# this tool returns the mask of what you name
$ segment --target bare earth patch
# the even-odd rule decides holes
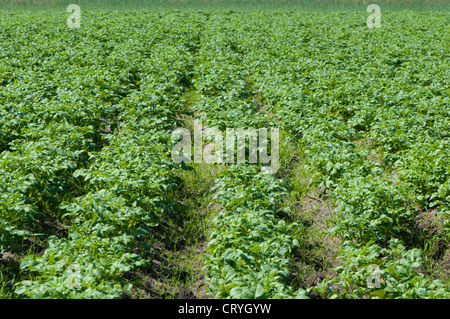
[[[310,287],[315,286],[322,282],[325,278],[334,278],[335,276],[333,269],[339,266],[339,260],[335,258],[340,249],[341,240],[326,233],[332,221],[334,206],[330,199],[326,198],[321,191],[311,192],[303,201],[298,203],[297,209],[304,219],[303,222],[307,228],[304,240],[298,252],[298,256],[295,259],[295,266],[296,270],[293,275],[300,286],[305,287]],[[312,292],[311,298],[318,298],[316,294]]]

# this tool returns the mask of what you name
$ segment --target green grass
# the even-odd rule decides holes
[[[320,297],[325,298],[327,291],[320,291],[314,288],[324,277],[331,278],[336,276],[333,268],[337,266],[337,261],[333,258],[338,248],[336,240],[329,236],[326,230],[336,224],[338,220],[337,215],[327,213],[333,211],[334,207],[333,201],[322,193],[321,189],[313,185],[311,173],[307,171],[307,157],[304,151],[304,145],[299,144],[295,139],[289,137],[284,131],[279,135],[283,136],[280,145],[280,162],[281,166],[278,172],[278,177],[284,179],[289,191],[289,195],[285,197],[285,205],[290,209],[289,221],[298,223],[304,226],[291,229],[290,235],[299,241],[300,246],[294,254],[290,267],[291,277],[290,286],[296,289],[303,287],[313,287],[309,293],[312,298]]]
[[[151,252],[148,258],[152,266],[142,270],[137,274],[140,284],[136,285],[128,296],[132,298],[149,298],[166,299],[181,298],[180,291],[187,291],[199,298],[207,297],[206,285],[203,279],[205,274],[202,268],[202,255],[205,251],[207,234],[210,228],[210,221],[217,209],[208,206],[212,199],[211,189],[218,169],[217,165],[199,164],[192,164],[195,171],[183,171],[180,175],[184,183],[175,194],[178,203],[170,213],[163,223],[154,229],[152,233],[145,241]]]
[[[17,265],[14,261],[10,261],[6,262],[2,261],[2,264],[0,264],[0,299],[13,299],[16,297],[13,291],[13,285],[18,281],[17,279],[20,275],[20,273],[16,273],[14,269]]]
[[[206,275],[203,265],[202,255],[206,252],[207,237],[211,227],[211,221],[218,210],[217,206],[210,206],[214,194],[212,190],[218,172],[222,167],[214,164],[196,163],[190,163],[191,170],[181,170],[177,175],[182,182],[180,187],[172,195],[176,203],[171,211],[167,213],[164,223],[154,229],[153,233],[146,239],[146,244],[155,254],[151,254],[149,259],[152,266],[139,273],[139,282],[127,296],[134,298],[146,298],[171,299],[191,297],[202,298],[210,298],[208,289],[204,279]],[[193,132],[193,124],[195,104],[200,99],[194,92],[188,91],[184,95],[186,114],[182,116],[183,126]]]

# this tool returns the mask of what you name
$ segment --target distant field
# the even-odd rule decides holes
[[[84,10],[91,9],[112,9],[123,10],[146,9],[227,9],[252,10],[257,9],[261,10],[274,9],[305,10],[345,10],[364,9],[368,4],[373,3],[383,5],[385,9],[394,10],[403,10],[407,9],[422,10],[449,10],[449,3],[445,0],[431,0],[427,1],[419,0],[376,0],[372,1],[362,0],[149,0],[112,0],[108,1],[94,0],[79,0],[75,1],[69,0],[2,0],[0,3],[0,8],[7,9],[61,9],[73,3],[83,6]]]
[[[0,298],[184,298],[332,298],[433,299],[450,298],[450,51],[450,16],[445,2],[379,3],[381,7],[381,28],[368,28],[367,3],[249,1],[244,4],[224,2],[160,2],[151,10],[143,10],[144,2],[111,2],[108,7],[76,0],[81,8],[81,28],[68,28],[65,2],[30,5],[1,1],[0,28]],[[238,137],[232,151],[244,150],[248,156],[244,162],[229,161],[218,139],[234,129],[269,131],[251,147],[249,135],[240,149]],[[175,162],[173,149],[181,141],[175,130],[191,137],[184,159],[193,154],[198,134],[203,162]],[[258,153],[257,161],[250,160],[251,149]],[[269,170],[279,156],[277,170]],[[209,154],[216,162],[206,162]]]

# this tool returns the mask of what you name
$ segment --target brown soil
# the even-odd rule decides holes
[[[304,217],[303,223],[308,229],[305,235],[309,235],[304,241],[298,252],[298,256],[294,259],[296,271],[292,275],[297,276],[296,280],[301,287],[312,287],[317,285],[322,282],[325,278],[333,278],[335,275],[333,269],[339,265],[339,260],[335,258],[339,251],[341,242],[340,240],[326,233],[330,226],[329,224],[331,220],[334,208],[332,201],[325,196],[323,190],[311,193],[300,203],[298,203],[296,209],[300,215]],[[311,298],[318,298],[317,293],[313,292],[310,295]]]
[[[449,280],[450,278],[450,249],[448,249],[448,242],[443,237],[439,236],[444,233],[442,220],[437,215],[437,209],[424,209],[420,210],[416,218],[416,224],[417,228],[424,238],[422,239],[428,242],[430,246],[424,251],[427,256],[425,266],[418,270],[436,279]]]

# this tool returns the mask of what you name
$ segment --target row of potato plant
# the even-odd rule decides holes
[[[28,33],[40,37],[46,37],[49,44],[33,52],[27,59],[21,56],[20,60],[25,66],[42,55],[46,57],[33,72],[42,78],[42,84],[33,86],[27,94],[36,94],[24,103],[23,95],[16,98],[30,108],[42,108],[25,114],[28,118],[32,114],[40,126],[34,126],[32,120],[16,117],[17,126],[10,125],[11,131],[4,134],[12,151],[4,151],[3,156],[18,156],[19,145],[28,151],[27,158],[33,160],[32,167],[22,160],[23,171],[15,167],[13,173],[26,176],[24,172],[43,171],[37,183],[49,185],[49,193],[54,194],[58,186],[71,196],[57,198],[53,204],[53,211],[48,212],[36,210],[36,214],[21,224],[14,220],[13,234],[32,238],[37,235],[31,231],[22,233],[18,226],[28,227],[37,222],[39,213],[53,214],[57,211],[68,235],[52,235],[45,239],[47,246],[42,254],[29,253],[21,262],[21,268],[26,278],[16,285],[15,293],[33,298],[118,298],[132,285],[126,281],[124,273],[146,264],[141,255],[133,252],[139,247],[139,238],[157,224],[170,203],[170,193],[179,183],[173,172],[177,167],[170,158],[171,132],[179,123],[177,116],[183,108],[180,99],[187,70],[190,66],[190,35],[195,36],[195,30],[189,25],[181,26],[171,20],[184,17],[176,14],[166,16],[155,13],[132,14],[93,13],[83,15],[84,29],[60,32],[60,26],[54,22]],[[23,185],[25,194],[15,195],[25,197],[33,208],[42,203],[45,187],[33,197],[28,195],[33,191]],[[71,121],[79,121],[72,135],[64,125]],[[51,85],[53,91],[45,97],[37,96],[43,92],[42,88]],[[9,250],[13,243],[10,237],[5,237],[5,249]],[[24,81],[12,80],[7,89],[14,85],[23,87]],[[64,178],[82,189],[70,189]],[[40,146],[41,159],[31,155]],[[66,48],[65,52],[54,53],[55,48]],[[93,134],[96,143],[90,142],[88,133]],[[47,72],[62,72],[50,78]],[[71,162],[61,160],[66,153]],[[50,151],[41,146],[46,141]],[[84,162],[72,160],[82,156]],[[49,18],[57,21],[58,15]],[[26,129],[17,128],[21,123]],[[30,27],[15,32],[27,31]],[[15,14],[21,20],[23,15]],[[55,105],[54,111],[48,105]],[[18,162],[8,158],[10,163]],[[72,143],[79,148],[70,147]]]
[[[449,298],[450,292],[448,284],[432,278],[419,271],[423,264],[423,247],[440,237],[448,242],[448,189],[450,158],[446,148],[449,142],[448,56],[444,44],[437,39],[442,36],[449,38],[445,26],[447,13],[428,13],[423,16],[411,13],[387,13],[385,19],[389,22],[380,30],[366,29],[357,13],[349,14],[309,15],[307,20],[293,13],[271,18],[272,27],[267,27],[264,19],[254,19],[246,25],[238,16],[242,32],[252,28],[252,37],[241,37],[236,47],[249,52],[245,65],[257,65],[254,85],[260,88],[262,102],[273,110],[281,126],[306,146],[309,160],[308,169],[318,186],[324,187],[339,204],[335,211],[340,217],[340,223],[329,231],[343,240],[340,254],[341,266],[336,269],[340,276],[338,280],[326,280],[317,288],[326,297],[363,298]],[[418,213],[436,208],[433,216],[443,222],[445,229],[429,240],[417,226]],[[378,288],[369,287],[367,279],[378,275],[381,283]],[[420,50],[427,42],[427,51]],[[374,266],[379,268],[379,273],[374,273]]]
[[[217,298],[307,298],[305,289],[294,290],[289,286],[290,275],[288,267],[298,243],[289,233],[290,229],[301,226],[294,223],[288,223],[281,217],[285,214],[282,198],[287,195],[287,191],[273,174],[263,174],[260,165],[248,163],[248,156],[246,163],[228,165],[219,172],[215,189],[214,203],[219,204],[220,210],[213,220],[205,261],[211,290]],[[195,109],[200,119],[209,127],[215,127],[225,132],[227,128],[237,129],[260,128],[269,129],[274,126],[267,114],[259,112],[258,93],[253,91],[251,75],[252,69],[245,65],[244,56],[246,52],[240,52],[234,41],[235,28],[239,28],[240,21],[229,20],[230,16],[214,12],[209,18],[203,31],[197,57],[193,81],[199,100]],[[249,150],[247,145],[246,150],[247,157]]]

